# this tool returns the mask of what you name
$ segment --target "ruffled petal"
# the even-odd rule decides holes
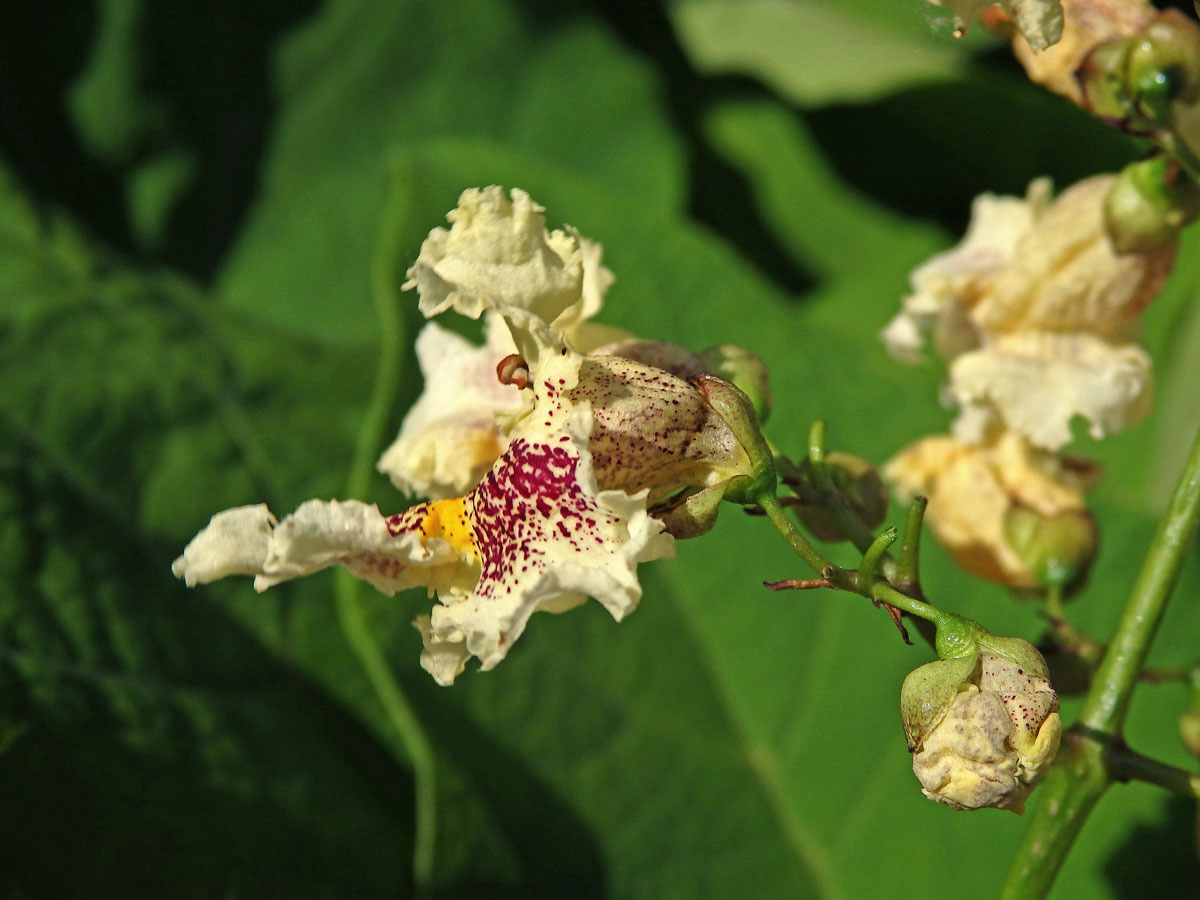
[[[515,349],[502,320],[489,316],[488,341],[482,348],[432,322],[423,328],[416,342],[417,357],[424,377],[425,390],[404,419],[397,439],[384,452],[376,466],[400,489],[412,495],[439,498],[459,496],[476,483],[501,454],[509,439],[496,417],[516,415],[527,404],[516,386],[499,383],[495,365]]]
[[[242,507],[218,513],[190,543],[173,565],[173,572],[190,586],[235,574],[255,575],[255,589],[260,591],[286,580],[309,574],[339,564],[388,595],[419,584],[442,590],[460,589],[473,583],[479,571],[473,548],[423,534],[418,528],[394,535],[375,506],[356,501],[307,501],[301,506],[278,524],[265,505]]]
[[[524,191],[514,188],[509,199],[498,185],[463,191],[456,208],[447,215],[451,228],[434,228],[422,245],[418,259],[409,270],[405,287],[419,290],[421,312],[428,318],[450,309],[476,319],[487,309],[524,308],[548,323],[583,297],[584,261],[577,234],[546,230],[542,208]]]
[[[963,412],[955,426],[956,436],[974,442],[997,420],[1040,447],[1055,450],[1071,441],[1071,421],[1078,415],[1089,423],[1089,433],[1096,438],[1125,429],[1144,418],[1152,406],[1152,364],[1142,347],[1129,343],[1115,345],[1090,335],[1031,332],[1003,336],[987,346],[958,357],[950,367],[949,391]]]

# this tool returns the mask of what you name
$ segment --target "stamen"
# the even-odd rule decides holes
[[[529,386],[529,374],[527,362],[518,354],[510,354],[502,359],[497,366],[496,371],[499,382],[506,385],[515,385],[520,389],[524,389]]]

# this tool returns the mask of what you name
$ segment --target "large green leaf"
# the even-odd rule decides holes
[[[903,5],[872,0],[849,3],[820,0],[674,0],[669,7],[681,40],[696,68],[705,73],[728,73],[758,77],[785,99],[802,106],[871,100],[910,84],[954,78],[963,69],[964,53],[944,34],[937,38],[911,3],[897,16]]]
[[[0,602],[0,785],[13,813],[1,819],[0,886],[20,895],[403,896],[412,892],[413,784],[408,744],[343,635],[329,574],[255,594],[244,580],[187,592],[166,573],[173,555],[212,512],[264,500],[280,515],[311,496],[339,496],[357,447],[377,363],[371,290],[391,293],[398,277],[375,254],[408,259],[465,187],[493,183],[525,187],[561,222],[603,242],[616,281],[603,320],[693,347],[737,341],[769,360],[777,399],[771,439],[798,452],[814,416],[829,419],[831,444],[880,461],[910,439],[945,428],[950,415],[936,404],[938,372],[894,365],[874,336],[894,310],[913,265],[955,240],[926,217],[954,218],[984,186],[1013,191],[1045,169],[1067,179],[1129,148],[1060,104],[1030,100],[1019,79],[952,81],[941,60],[918,3],[794,4],[815,22],[872,65],[780,87],[817,61],[797,52],[782,71],[753,70],[795,102],[880,101],[801,115],[777,100],[708,94],[695,129],[679,127],[680,98],[703,94],[694,74],[629,51],[594,10],[546,4],[397,2],[334,0],[278,44],[271,60],[279,108],[259,170],[262,178],[242,230],[205,237],[235,247],[208,293],[167,272],[120,263],[55,214],[37,215],[7,179],[0,190],[1,568],[13,589]],[[959,815],[921,798],[896,713],[900,680],[932,653],[902,646],[886,615],[850,595],[767,593],[760,582],[803,573],[763,522],[729,507],[711,536],[680,545],[678,559],[643,568],[643,608],[618,627],[594,604],[564,616],[539,616],[502,666],[440,690],[417,665],[420,639],[409,623],[431,603],[420,591],[392,599],[360,591],[369,633],[433,745],[437,763],[436,893],[447,896],[859,897],[984,896],[995,891],[1024,823],[1010,814]],[[1162,368],[1167,418],[1092,448],[1110,467],[1097,503],[1106,546],[1073,615],[1098,635],[1110,628],[1152,529],[1164,479],[1144,462],[1173,455],[1184,437],[1195,315],[1195,251],[1190,249],[1147,331]],[[1143,785],[1115,788],[1088,826],[1055,896],[1111,896],[1129,882],[1187,884],[1182,808]],[[132,122],[139,104],[119,49],[143,50],[152,33],[120,26],[125,5],[113,0],[93,70],[91,141],[117,161],[131,133],[95,114],[111,98]],[[929,540],[924,569],[931,597],[1004,633],[1038,635],[1035,610],[967,577]],[[1170,685],[1140,691],[1129,732],[1136,749],[1185,765],[1173,731],[1182,692]],[[749,217],[712,232],[688,218],[706,184],[687,163],[720,158],[741,179],[748,196],[718,198]],[[768,280],[722,235],[767,234],[814,283],[800,296]],[[122,174],[144,190],[145,236],[173,203],[171,171],[130,161]],[[1186,662],[1199,624],[1193,604],[1174,603],[1156,662]],[[410,353],[389,414],[393,427],[421,387]],[[388,511],[406,503],[379,477],[366,496]],[[980,130],[988,109],[1003,135],[954,130],[964,110]],[[201,120],[229,123],[214,86]],[[1200,591],[1194,562],[1180,593]],[[792,47],[782,26],[763,45]],[[415,335],[415,297],[403,316]],[[1037,128],[1015,128],[1030,108]]]

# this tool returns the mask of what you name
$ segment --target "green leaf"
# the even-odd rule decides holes
[[[944,36],[935,37],[912,6],[906,5],[902,19],[893,14],[899,4],[882,2],[832,3],[827,0],[673,0],[670,14],[692,62],[703,74],[741,74],[759,78],[783,98],[799,106],[868,101],[912,84],[954,78],[963,69],[964,53]]]
[[[4,723],[0,791],[20,816],[6,816],[1,827],[0,881],[20,896],[322,896],[384,892],[407,877],[405,855],[380,855],[374,844],[407,844],[412,784],[371,734],[311,682],[283,663],[213,600],[187,593],[167,571],[174,547],[213,502],[235,502],[263,487],[233,466],[255,390],[271,390],[265,423],[288,416],[284,392],[254,382],[254,368],[237,366],[233,349],[271,355],[277,378],[306,347],[215,323],[190,289],[167,277],[136,275],[89,249],[70,225],[55,217],[43,221],[0,170],[0,309],[0,375],[6,386],[0,409],[0,561],[7,587],[0,599],[0,719]],[[224,422],[205,418],[220,405]]]

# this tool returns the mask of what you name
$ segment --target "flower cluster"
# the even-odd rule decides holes
[[[1175,258],[1175,235],[1139,252],[1118,253],[1108,230],[1105,205],[1118,179],[1107,175],[1085,179],[1052,200],[1048,181],[1035,180],[1024,198],[984,195],[976,199],[967,235],[959,246],[930,260],[912,273],[913,292],[881,335],[890,352],[905,363],[919,362],[929,344],[947,364],[946,398],[960,409],[951,436],[924,439],[901,452],[884,470],[901,495],[928,494],[929,520],[938,536],[968,570],[1016,587],[1034,587],[1043,581],[1012,547],[1007,519],[1014,506],[1030,509],[1047,518],[1086,511],[1083,491],[1094,483],[1095,468],[1056,453],[1071,440],[1071,422],[1082,417],[1096,439],[1138,422],[1151,408],[1152,362],[1138,341],[1141,313],[1159,292]],[[1085,561],[1091,548],[1076,548]]]
[[[378,465],[401,488],[433,498],[391,517],[360,501],[308,501],[280,522],[262,504],[220,512],[189,544],[172,569],[191,586],[234,574],[253,575],[257,590],[337,564],[388,594],[421,584],[441,601],[416,623],[424,638],[422,664],[440,684],[450,684],[473,656],[488,670],[504,658],[535,610],[560,612],[595,596],[618,621],[638,604],[641,592],[635,569],[641,562],[673,555],[673,537],[703,533],[716,513],[706,502],[702,520],[691,515],[690,497],[715,497],[752,474],[755,466],[712,394],[737,389],[702,372],[702,360],[679,347],[637,340],[590,322],[612,277],[600,264],[600,248],[572,230],[547,232],[540,207],[525,193],[492,187],[464,191],[446,229],[432,230],[407,276],[426,317],[453,310],[472,318],[487,316],[487,344],[479,348],[430,322],[416,343],[427,387]]]

